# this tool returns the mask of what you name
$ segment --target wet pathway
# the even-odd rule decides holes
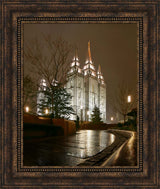
[[[108,133],[104,130],[80,130],[74,135],[67,137],[55,137],[45,141],[41,141],[37,142],[37,141],[28,142],[24,141],[24,166],[75,166],[85,161],[86,159],[91,157],[99,152],[103,150],[114,142],[115,137],[112,133]]]
[[[114,153],[112,155],[106,162],[104,162],[102,166],[136,166],[137,164],[137,136],[136,132],[134,132],[130,131],[131,135],[132,134],[129,140],[127,141]],[[124,133],[128,131],[123,131]]]

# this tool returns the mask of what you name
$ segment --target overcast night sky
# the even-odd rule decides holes
[[[110,90],[115,87],[121,81],[126,81],[131,86],[136,89],[137,79],[137,28],[136,24],[25,24],[24,29],[24,42],[36,37],[40,37],[42,33],[51,34],[55,36],[61,36],[72,45],[77,46],[78,50],[78,55],[80,59],[81,69],[84,64],[87,54],[87,46],[89,39],[91,44],[91,53],[92,59],[97,70],[99,63],[106,83],[106,90]],[[72,57],[73,59],[74,52],[73,53]]]

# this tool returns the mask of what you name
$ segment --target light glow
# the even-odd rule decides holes
[[[44,86],[45,87],[46,85],[47,87],[45,79],[43,79],[41,80],[42,86]]]
[[[94,66],[92,65],[89,66],[94,70],[95,70]]]
[[[77,61],[76,64],[78,67],[80,65]]]
[[[115,120],[113,119],[115,118],[111,117],[111,121]]]
[[[47,108],[45,111],[45,114],[48,114],[49,112],[49,110]]]
[[[95,74],[96,73],[92,72],[92,75],[95,76]]]
[[[74,57],[73,60],[74,62],[75,60],[78,61],[79,60],[78,57]]]
[[[130,94],[127,98],[127,102],[130,103],[131,102],[131,98]]]
[[[75,63],[74,61],[71,65],[72,68],[75,64]]]
[[[27,113],[28,111],[29,113],[29,107],[27,105],[25,109]]]

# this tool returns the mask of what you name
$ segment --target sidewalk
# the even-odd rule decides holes
[[[130,139],[128,140],[114,153],[112,155],[109,159],[102,164],[102,166],[136,166],[137,164],[137,136],[136,132],[132,132],[132,135]]]
[[[101,152],[90,158],[84,162],[78,165],[79,166],[123,166],[127,164],[128,165],[136,165],[137,161],[135,163],[135,155],[138,153],[135,153],[136,149],[135,147],[136,143],[136,137],[134,139],[133,136],[137,136],[135,132],[131,131],[117,130],[111,129],[106,132],[109,132],[115,135],[116,137],[114,142],[109,146]],[[134,146],[134,150],[133,152],[133,148]]]

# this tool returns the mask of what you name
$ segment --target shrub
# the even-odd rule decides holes
[[[124,125],[122,123],[118,123],[118,127],[122,127]]]

